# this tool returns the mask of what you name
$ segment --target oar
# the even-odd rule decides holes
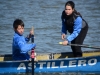
[[[32,75],[34,75],[34,48],[31,52],[32,64]],[[34,43],[34,28],[32,27],[33,34],[31,36],[31,42]],[[33,55],[33,56],[32,57],[32,55]]]
[[[73,46],[78,46],[86,48],[91,48],[96,49],[100,49],[100,47],[93,46],[89,45],[85,45],[75,44],[68,44],[66,45]],[[59,42],[60,45],[62,45],[62,42]]]

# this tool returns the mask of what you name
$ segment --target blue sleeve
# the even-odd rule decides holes
[[[64,20],[62,20],[62,27],[61,34],[67,34],[67,30],[65,26]]]
[[[29,40],[31,39],[26,37],[25,40],[27,42],[31,41]]]
[[[32,43],[34,44],[27,44],[25,40],[24,42],[22,38],[17,38],[16,43],[17,41],[17,45],[20,50],[21,53],[25,53],[31,50],[33,49],[31,48],[35,48],[36,44]]]
[[[77,17],[77,18],[74,23],[74,30],[72,34],[67,37],[68,42],[70,42],[76,38],[79,34],[81,30],[82,26],[82,18],[81,17]]]

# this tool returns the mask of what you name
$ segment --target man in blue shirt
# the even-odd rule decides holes
[[[36,44],[32,43],[33,44],[27,44],[27,41],[28,43],[31,37],[32,32],[31,30],[29,36],[26,37],[26,39],[23,35],[24,29],[24,24],[22,20],[18,19],[16,19],[13,24],[13,26],[15,33],[13,37],[12,50],[12,52],[13,56],[12,54],[13,60],[29,60],[30,58],[30,54],[29,56],[28,51],[33,50],[31,49],[35,48]]]
[[[74,2],[70,1],[68,1],[65,5],[65,9],[62,13],[61,20],[62,18],[62,40],[65,40],[61,43],[64,45],[67,45],[68,43],[77,44],[83,44],[83,42],[86,36],[88,29],[88,25],[85,20],[84,20],[80,14],[80,13],[75,10],[75,6]],[[81,57],[82,55],[81,47],[77,46],[71,46],[73,53],[74,57]],[[65,39],[67,32],[67,31],[71,34]]]

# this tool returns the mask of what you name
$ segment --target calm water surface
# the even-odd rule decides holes
[[[58,45],[58,42],[61,41],[61,14],[64,9],[64,6],[67,0],[31,0],[0,0],[0,54],[11,54],[12,52],[12,47],[11,49],[12,42],[12,38],[14,33],[12,25],[14,20],[17,18],[19,18],[23,20],[25,24],[25,29],[24,36],[26,36],[29,32],[31,27],[34,26],[35,32],[35,43],[37,44],[36,51],[37,52],[42,53],[62,52],[62,50],[66,52],[67,51],[71,51],[70,47],[68,46],[64,46]],[[72,0],[75,2],[77,11],[79,11],[82,15],[84,19],[88,22],[89,26],[89,30],[86,38],[84,42],[84,44],[87,44],[93,46],[99,46],[100,44],[100,0]],[[58,74],[56,73],[52,75],[73,75],[73,74],[64,73]],[[89,50],[93,50],[94,49],[90,49],[82,48],[83,51]],[[51,75],[49,74],[35,74],[38,75]],[[78,75],[79,74],[75,74],[74,72],[74,75]],[[23,74],[17,74],[20,75],[25,75]],[[81,75],[86,75],[84,74],[83,74]]]

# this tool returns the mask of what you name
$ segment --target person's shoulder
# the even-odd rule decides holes
[[[63,15],[65,15],[65,11],[63,9],[62,14]]]
[[[65,13],[64,9],[62,12],[63,13]]]
[[[75,20],[74,22],[82,22],[82,19],[79,15]]]
[[[17,34],[14,34],[13,40],[14,39],[16,41],[21,40],[23,38]]]
[[[20,37],[16,32],[14,35],[14,38]]]
[[[64,9],[62,12],[62,16],[61,17],[62,19],[65,18],[66,15]]]
[[[81,20],[82,19],[79,15],[76,19]]]
[[[79,11],[78,13],[75,9],[74,13],[74,17],[77,17],[75,18],[80,17],[82,18],[82,16]]]

